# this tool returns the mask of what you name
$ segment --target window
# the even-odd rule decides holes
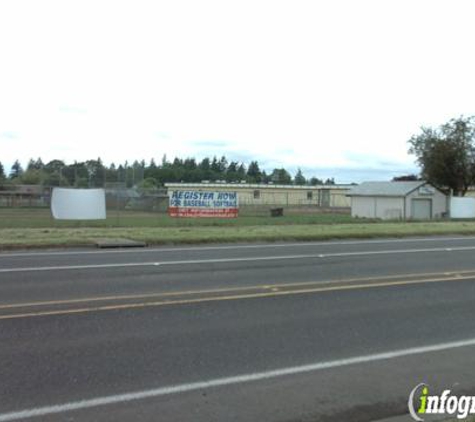
[[[260,191],[258,190],[254,190],[253,195],[255,200],[256,199],[260,199]]]
[[[307,194],[307,200],[312,200],[313,198],[313,193],[312,191],[308,191]]]

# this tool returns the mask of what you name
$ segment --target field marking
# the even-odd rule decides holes
[[[475,279],[475,269],[470,270],[421,273],[415,273],[353,278],[341,279],[316,280],[301,282],[268,283],[256,285],[241,286],[195,290],[189,290],[165,292],[158,292],[138,294],[84,297],[82,298],[40,301],[5,304],[0,304],[0,310],[7,309],[37,307],[52,305],[63,305],[93,302],[116,301],[138,299],[146,299],[156,297],[163,297],[184,296],[206,294],[260,290],[266,290],[315,286],[322,288],[329,285],[336,286],[343,284],[356,283],[371,283],[375,281],[407,281],[416,278],[421,279],[418,281],[433,280],[444,280],[469,279],[471,274]]]
[[[185,247],[163,248],[154,248],[136,249],[132,250],[128,248],[120,249],[85,251],[86,250],[66,251],[32,252],[0,252],[0,259],[4,258],[46,256],[64,256],[112,254],[124,254],[170,252],[214,251],[227,250],[256,249],[266,248],[271,249],[290,247],[329,246],[359,245],[364,244],[384,244],[414,242],[460,241],[471,240],[475,240],[474,236],[467,236],[465,237],[445,237],[411,238],[381,239],[337,241],[304,242],[292,243],[267,243],[263,244],[231,245],[227,244],[219,246],[199,246]]]
[[[260,381],[281,377],[314,372],[353,365],[363,364],[443,351],[475,346],[475,338],[451,342],[396,350],[380,353],[358,356],[336,360],[313,363],[305,365],[289,367],[266,371],[194,382],[163,387],[121,394],[98,397],[94,398],[49,406],[40,407],[0,414],[0,422],[8,422],[80,410],[153,398],[164,396],[220,387]]]
[[[266,292],[219,296],[190,299],[183,299],[164,301],[145,302],[115,305],[109,305],[72,309],[30,312],[24,313],[0,315],[0,320],[10,320],[14,319],[64,315],[79,314],[97,312],[140,309],[154,307],[172,306],[227,301],[276,297],[329,292],[364,289],[401,286],[442,282],[461,282],[475,279],[474,275],[462,276],[458,274],[454,277],[448,278],[446,277],[421,280],[406,280],[387,282],[363,284],[354,284],[342,286],[317,287],[315,288],[299,289],[283,291],[274,289]]]
[[[162,266],[225,263],[270,261],[281,260],[312,259],[319,259],[337,257],[383,255],[400,254],[423,253],[448,252],[467,251],[475,250],[475,246],[467,246],[463,247],[444,247],[434,248],[412,249],[386,250],[326,253],[314,254],[287,255],[279,256],[249,257],[224,258],[180,260],[153,262],[125,263],[97,264],[73,265],[34,267],[26,267],[4,268],[0,269],[0,273],[30,272],[91,269],[104,269],[128,267],[153,266]]]

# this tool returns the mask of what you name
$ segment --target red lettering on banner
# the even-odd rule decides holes
[[[194,208],[187,208],[173,207],[169,207],[168,212],[171,217],[211,217],[228,218],[234,218],[238,217],[238,208],[222,208],[216,209]]]

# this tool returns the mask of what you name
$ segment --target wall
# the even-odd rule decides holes
[[[390,219],[404,219],[404,199],[401,197],[388,197],[366,196],[362,197],[358,196],[351,197],[351,213],[353,217],[371,218]]]
[[[459,197],[452,197],[450,200],[450,218],[475,218],[475,198]]]
[[[371,218],[375,218],[376,214],[376,197],[368,197],[352,196],[351,199],[351,213],[352,217]]]
[[[400,197],[376,197],[376,217],[387,220],[392,219],[404,219],[404,198]]]
[[[351,187],[344,187],[336,188],[316,186],[307,186],[303,187],[297,186],[254,185],[214,184],[167,184],[169,194],[176,190],[221,191],[234,191],[238,192],[240,205],[283,206],[304,206],[327,207],[350,207],[350,198],[346,196]],[[255,197],[255,192],[258,192],[258,197]],[[309,192],[312,194],[309,199]]]

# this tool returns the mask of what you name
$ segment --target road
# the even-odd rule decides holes
[[[475,393],[475,328],[473,313],[475,301],[475,237],[434,238],[273,244],[225,245],[114,250],[79,250],[8,252],[0,253],[0,420],[95,421],[366,421],[407,413],[409,391],[422,381],[435,390],[448,388],[455,392]]]

